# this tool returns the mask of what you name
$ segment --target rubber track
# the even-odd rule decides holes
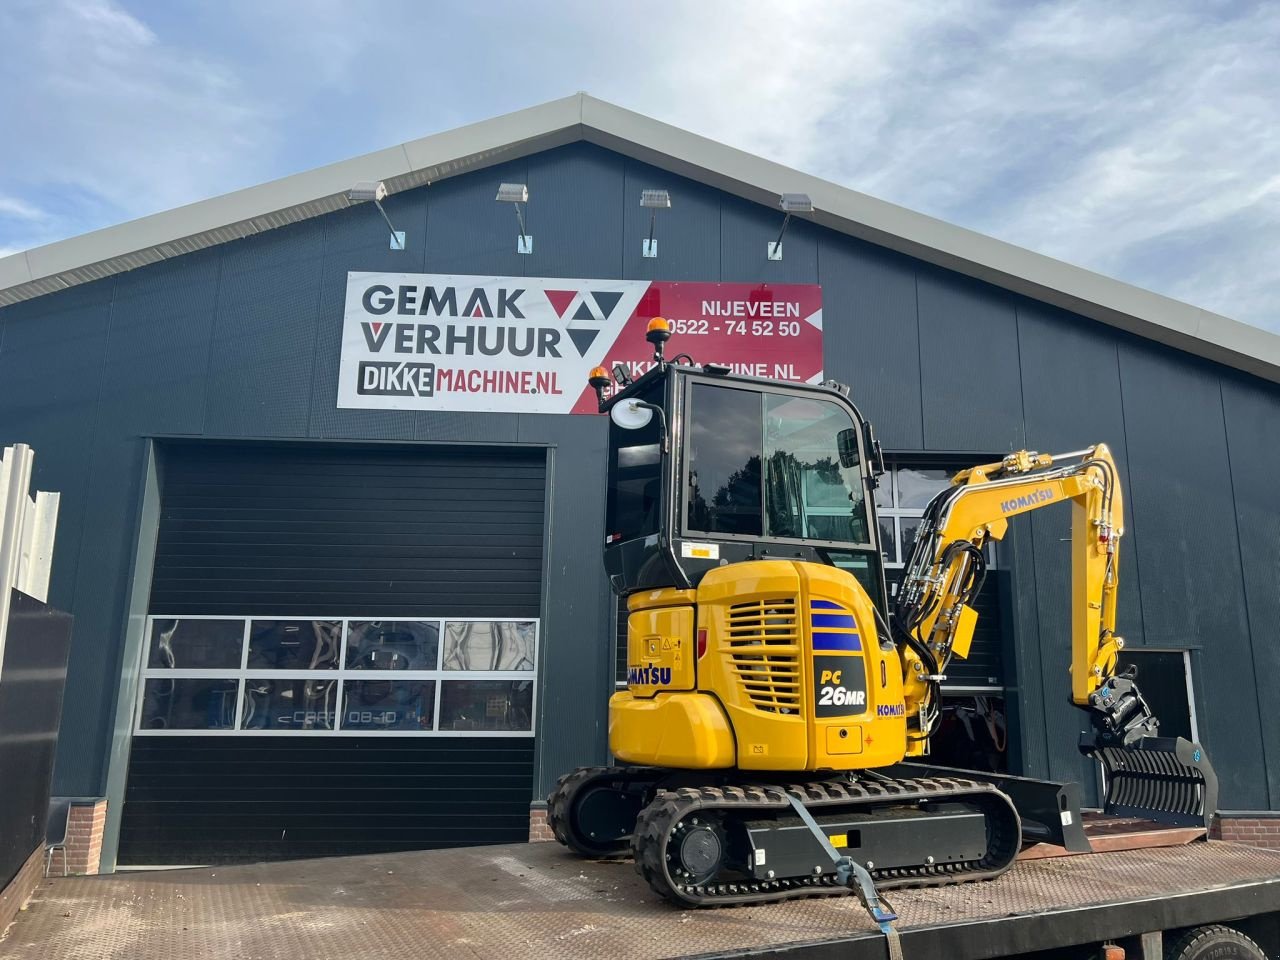
[[[605,858],[626,857],[631,855],[631,839],[624,838],[611,847],[597,845],[587,838],[579,836],[569,815],[578,792],[588,785],[602,780],[613,781],[658,780],[662,772],[651,768],[639,767],[602,766],[579,768],[559,778],[556,786],[548,797],[548,823],[558,841],[581,856],[589,858]]]
[[[983,860],[894,869],[871,869],[879,889],[932,886],[994,878],[1011,866],[1020,845],[1021,831],[1017,814],[1007,797],[991,785],[949,778],[902,780],[879,778],[873,781],[827,780],[787,785],[758,785],[688,788],[663,791],[641,812],[632,841],[636,869],[655,892],[681,907],[711,907],[767,903],[794,898],[847,894],[851,891],[836,884],[832,875],[727,883],[709,883],[697,887],[675,884],[666,868],[666,844],[674,829],[684,818],[702,810],[723,810],[751,814],[789,809],[788,792],[819,815],[826,807],[851,808],[933,801],[963,801],[980,805],[988,815],[995,811],[995,834]]]

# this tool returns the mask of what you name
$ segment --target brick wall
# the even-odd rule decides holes
[[[66,842],[66,870],[62,873],[62,851],[55,851],[51,866],[51,875],[90,875],[99,873],[101,852],[106,816],[107,800],[102,799],[72,805],[69,815]]]
[[[1227,815],[1216,818],[1211,833],[1212,838],[1246,845],[1280,850],[1280,816],[1274,815],[1236,816]]]
[[[545,805],[540,806],[536,805],[530,808],[529,837],[529,842],[554,841],[555,837],[547,821],[548,812]]]
[[[40,844],[33,852],[9,884],[0,890],[0,939],[3,939],[8,928],[29,900],[41,881],[44,867],[44,845]]]

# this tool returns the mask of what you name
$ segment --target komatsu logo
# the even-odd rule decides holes
[[[672,677],[672,667],[630,667],[628,671],[628,685],[670,685]]]
[[[905,715],[905,706],[900,704],[882,704],[877,706],[876,714],[880,717],[899,717]]]
[[[1001,503],[1001,508],[1004,513],[1009,513],[1029,507],[1053,499],[1055,494],[1049,489],[1041,489],[1020,497],[1007,500]]]

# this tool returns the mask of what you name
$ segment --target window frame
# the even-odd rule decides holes
[[[537,732],[542,619],[538,617],[384,616],[375,615],[341,616],[200,614],[196,615],[150,614],[145,619],[145,641],[142,645],[132,736],[177,737],[318,737],[535,737]],[[255,679],[306,680],[334,680],[337,685],[334,729],[313,730],[265,729],[242,729],[246,681]],[[435,680],[432,725],[430,730],[343,730],[344,697],[346,680]],[[233,680],[237,686],[234,727],[210,729],[153,729],[142,726],[148,680],[187,679]],[[342,625],[338,669],[248,669],[250,624],[256,620],[340,621]],[[439,730],[443,684],[451,680],[525,681],[532,683],[529,730]],[[169,668],[148,666],[156,621],[167,620],[243,620],[240,664],[238,668]],[[371,621],[420,623],[433,621],[438,627],[436,666],[433,670],[359,670],[346,667],[347,644],[351,623]],[[446,626],[451,623],[532,623],[534,628],[533,663],[531,670],[449,670],[444,668]]]

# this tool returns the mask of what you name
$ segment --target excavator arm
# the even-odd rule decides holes
[[[984,544],[1003,538],[1014,516],[1067,501],[1071,509],[1071,701],[1090,715],[1093,731],[1081,740],[1082,751],[1101,760],[1107,775],[1109,807],[1177,823],[1182,816],[1198,821],[1211,812],[1216,799],[1216,779],[1201,746],[1180,739],[1158,737],[1159,723],[1135,683],[1136,671],[1116,674],[1117,660],[1125,642],[1116,632],[1116,605],[1119,582],[1119,542],[1123,532],[1123,507],[1118,472],[1108,447],[1101,445],[1056,456],[1021,450],[997,462],[963,470],[926,508],[905,573],[891,628],[902,657],[907,716],[912,720],[908,755],[924,756],[941,711],[940,685],[951,657],[967,657],[977,619],[973,604],[985,574]]]

